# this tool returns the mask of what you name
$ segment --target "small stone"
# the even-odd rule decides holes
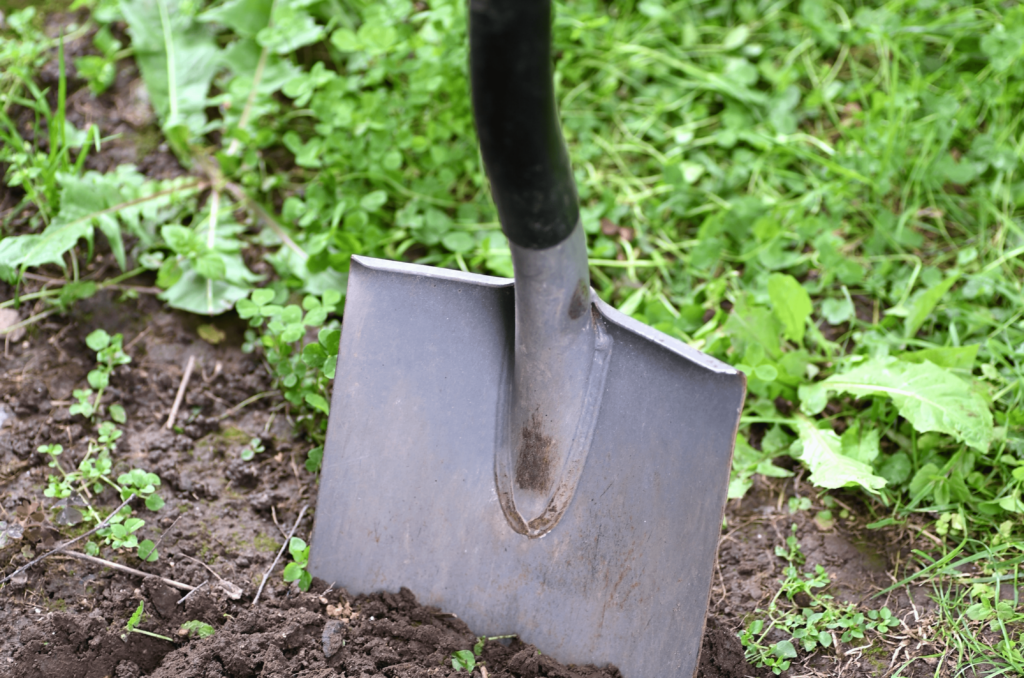
[[[329,658],[338,652],[344,645],[344,631],[346,626],[343,622],[335,620],[326,622],[322,636],[322,643],[324,655]]]
[[[243,591],[238,585],[226,580],[219,580],[213,585],[221,589],[222,589],[227,597],[232,600],[237,600],[241,598]]]
[[[20,319],[18,311],[11,309],[0,309],[0,330],[5,330],[19,323]],[[25,334],[25,327],[21,327],[8,331],[9,338],[12,343],[19,342]]]

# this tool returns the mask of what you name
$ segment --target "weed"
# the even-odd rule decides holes
[[[309,547],[304,540],[293,536],[289,542],[288,549],[293,561],[287,564],[284,570],[283,577],[286,582],[297,581],[300,590],[307,591],[312,583],[312,577],[307,570],[309,554]]]
[[[179,632],[186,634],[190,637],[196,637],[200,639],[208,637],[215,634],[215,630],[213,626],[198,620],[194,620],[183,623]]]
[[[464,670],[471,674],[475,668],[477,663],[474,652],[467,650],[460,650],[452,652],[451,659],[452,668],[458,671]]]
[[[769,668],[777,675],[788,669],[800,650],[810,653],[820,648],[824,649],[833,648],[836,644],[862,641],[869,630],[883,636],[898,627],[900,623],[887,607],[862,613],[851,603],[840,605],[835,602],[832,596],[824,592],[830,584],[830,577],[820,564],[802,573],[799,568],[806,560],[795,537],[795,523],[793,533],[787,537],[786,546],[776,546],[776,554],[788,562],[780,588],[764,611],[757,610],[740,635],[747,659],[756,666]],[[773,630],[784,637],[773,644],[766,644],[765,639]],[[780,602],[783,597],[789,606]]]
[[[144,601],[140,600],[139,604],[125,625],[125,632],[121,636],[122,641],[126,641],[128,633],[138,633],[144,635],[174,643],[174,640],[165,636],[137,628],[139,624],[143,621],[144,613]]]
[[[88,419],[93,419],[100,410],[102,397],[109,384],[110,377],[116,367],[130,363],[131,359],[122,349],[123,338],[121,334],[110,335],[102,329],[97,329],[87,336],[86,343],[89,348],[96,352],[97,367],[88,373],[87,378],[90,388],[73,390],[73,395],[78,402],[69,408],[70,414],[80,414]],[[118,404],[111,413],[111,418],[123,424],[125,420],[125,412]],[[95,396],[92,389],[96,389]]]
[[[938,13],[927,3],[840,4],[806,0],[792,7],[652,0],[637,3],[584,0],[555,6],[556,93],[577,180],[594,286],[605,302],[746,372],[749,390],[728,495],[743,497],[758,474],[781,477],[790,473],[772,460],[792,456],[819,490],[858,489],[882,526],[924,513],[942,539],[955,538],[993,570],[1009,557],[1002,549],[1024,543],[1019,517],[1024,511],[1024,378],[1021,297],[1024,244],[1019,101],[1024,97],[1023,8],[1011,3],[951,3]],[[302,346],[312,307],[286,311],[292,293],[329,302],[326,293],[343,290],[351,254],[363,254],[511,276],[508,243],[500,233],[476,150],[467,88],[465,3],[277,2],[229,0],[203,10],[193,2],[119,2],[122,17],[96,11],[98,57],[79,63],[94,90],[103,88],[114,60],[132,51],[168,143],[195,176],[169,183],[148,182],[127,165],[104,175],[82,171],[85,155],[105,140],[65,122],[66,75],[59,76],[56,93],[40,90],[32,76],[54,50],[63,73],[60,42],[43,36],[32,8],[11,14],[0,42],[0,160],[20,201],[9,214],[36,209],[25,230],[0,240],[0,277],[15,283],[30,269],[54,264],[65,271],[66,285],[31,293],[58,311],[109,283],[80,280],[78,259],[100,229],[123,271],[132,255],[142,270],[155,270],[167,304],[207,316],[234,308],[255,322],[246,347],[258,348],[312,443],[306,469],[319,469],[336,334]],[[963,613],[988,614],[983,597],[950,597],[949,634],[999,617],[972,620]],[[996,654],[1019,669],[1019,641],[1009,635],[991,651],[957,639],[966,657]],[[278,280],[265,284],[241,259],[246,247],[265,255]],[[937,549],[942,557],[922,559],[917,579],[955,577]],[[102,28],[123,18],[133,44],[116,45]],[[14,122],[14,105],[35,118],[31,142]],[[826,530],[846,511],[827,505],[814,519]],[[777,647],[774,669],[791,659],[788,646]],[[271,298],[248,296],[257,283],[273,289]],[[194,197],[210,187],[204,208]]]
[[[243,351],[252,352],[259,346],[274,381],[274,386],[280,389],[290,405],[298,411],[297,423],[315,440],[322,442],[326,428],[326,416],[329,412],[327,388],[334,375],[340,338],[337,321],[328,320],[328,315],[336,311],[341,300],[340,292],[327,290],[321,298],[306,295],[301,306],[296,304],[282,305],[274,302],[286,294],[267,288],[253,290],[251,298],[238,300],[237,309],[240,317],[248,319],[251,329],[247,331]],[[303,342],[308,332],[318,328],[317,339],[307,343]]]
[[[252,437],[247,445],[242,449],[240,455],[243,460],[248,461],[252,459],[256,454],[260,454],[266,450],[261,439],[257,437]]]
[[[451,661],[452,667],[456,672],[464,670],[471,674],[477,666],[481,666],[485,663],[480,660],[486,642],[490,641],[515,638],[517,635],[505,635],[488,637],[484,636],[478,637],[476,642],[471,650],[462,650],[454,651],[451,655]]]
[[[64,450],[60,444],[40,445],[36,451],[49,457],[48,466],[57,470],[61,475],[48,475],[44,496],[58,500],[51,509],[59,511],[56,522],[62,525],[74,525],[86,520],[99,522],[103,519],[87,499],[94,493],[100,493],[107,487],[114,489],[122,501],[134,495],[142,498],[148,511],[159,511],[164,505],[164,500],[155,490],[162,483],[158,475],[136,468],[120,474],[114,479],[112,475],[114,464],[112,456],[123,433],[116,423],[125,424],[127,416],[122,404],[112,403],[105,410],[113,421],[102,421],[96,427],[96,437],[89,439],[86,453],[75,470],[66,471],[59,460]],[[88,373],[90,388],[73,391],[79,403],[71,406],[70,411],[93,419],[103,410],[102,399],[115,367],[130,363],[130,358],[123,352],[121,334],[111,335],[99,328],[86,337],[86,344],[97,353],[97,367]],[[142,560],[154,562],[159,554],[153,542],[147,539],[139,541],[136,532],[146,524],[144,520],[130,516],[131,509],[126,507],[110,519],[108,526],[96,532],[105,544],[115,549],[135,549]],[[94,555],[99,553],[99,545],[91,541],[86,544],[87,551]]]

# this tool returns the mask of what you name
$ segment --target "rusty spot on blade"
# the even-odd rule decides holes
[[[526,490],[541,492],[545,491],[550,487],[555,459],[555,446],[553,437],[543,434],[542,424],[540,416],[535,412],[531,417],[529,423],[523,426],[522,433],[522,438],[516,462],[515,477],[516,485]]]

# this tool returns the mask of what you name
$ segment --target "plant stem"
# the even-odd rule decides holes
[[[22,566],[0,581],[1,585],[18,574],[29,569],[30,567],[47,558],[55,554],[63,552],[69,547],[75,543],[93,534],[99,530],[107,526],[112,517],[118,514],[132,499],[136,495],[131,495],[125,500],[99,524],[91,530],[56,547],[50,551],[34,559],[28,563]],[[74,552],[68,552],[70,555]]]
[[[262,580],[252,603],[253,608],[257,604],[263,589],[269,576],[280,559],[288,545],[307,509],[309,505],[304,505],[301,510],[290,532],[270,567],[264,574]]]
[[[28,326],[57,312],[60,309],[54,308],[35,315],[31,316],[23,321],[10,326],[0,331],[0,335],[5,335],[10,333],[17,329]]]
[[[178,123],[176,64],[169,14],[165,0],[158,0],[161,23],[165,45],[166,61],[166,68],[168,80],[168,90],[169,114],[165,125],[169,127]]]
[[[304,263],[308,258],[308,254],[299,247],[290,237],[281,225],[256,201],[247,194],[242,187],[232,182],[226,182],[225,187],[238,201],[247,203],[260,219],[266,223],[285,244],[290,249],[298,255]]]
[[[171,638],[162,635],[135,628],[137,629],[132,629],[131,633],[137,633],[174,643],[175,641]]]
[[[244,400],[237,405],[219,415],[218,420],[221,420],[230,416],[239,410],[263,398],[274,395],[279,392],[275,390],[272,390],[259,393]]]
[[[211,252],[214,250],[216,242],[216,228],[220,198],[219,192],[215,187],[212,192],[211,199],[209,229],[207,244],[207,249]],[[206,286],[208,315],[214,316],[213,300],[212,279],[206,279]]]
[[[254,73],[253,83],[246,100],[246,103],[240,116],[237,128],[239,131],[246,127],[253,108],[259,85],[262,79],[266,64],[269,55],[269,51],[267,47],[263,47]],[[238,152],[240,143],[238,139],[234,138],[226,151],[228,155],[233,156]],[[278,0],[273,0],[271,5],[268,23],[268,29],[273,25],[273,14]]]

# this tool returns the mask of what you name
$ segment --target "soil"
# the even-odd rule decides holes
[[[334,676],[452,676],[450,652],[473,646],[474,633],[453,615],[417,605],[413,593],[405,590],[358,598],[316,580],[308,594],[283,581],[278,563],[255,609],[249,603],[303,505],[315,506],[317,479],[302,467],[309,444],[296,437],[282,401],[268,396],[224,417],[234,406],[271,386],[260,362],[240,351],[242,324],[226,316],[212,321],[227,337],[216,347],[200,339],[195,330],[206,319],[167,310],[150,295],[119,302],[110,290],[78,303],[65,317],[52,317],[9,348],[0,368],[0,496],[1,519],[24,526],[24,536],[1,550],[0,567],[6,573],[52,546],[62,530],[42,493],[49,470],[35,448],[52,442],[63,445],[62,464],[76,467],[94,430],[83,419],[68,413],[73,389],[83,387],[92,356],[83,338],[96,327],[123,334],[132,363],[116,369],[105,402],[122,402],[128,414],[114,475],[135,466],[160,474],[166,505],[157,512],[136,511],[147,522],[140,534],[157,542],[160,559],[146,564],[130,553],[101,555],[155,575],[202,588],[178,605],[183,594],[153,577],[143,579],[58,554],[29,570],[27,583],[0,591],[0,677],[47,676]],[[798,478],[784,483],[759,481],[743,500],[730,502],[723,531],[698,677],[713,678],[772,675],[745,662],[737,633],[756,606],[764,607],[777,588],[786,562],[775,553],[793,526],[808,565],[822,564],[833,578],[832,596],[876,607],[886,604],[906,623],[901,640],[814,654],[783,675],[881,676],[934,648],[915,646],[935,614],[926,589],[903,589],[875,601],[869,597],[891,583],[893,567],[905,555],[900,536],[868,531],[855,495],[841,498],[852,516],[822,530],[812,519],[819,507],[790,512],[788,499],[815,496]],[[618,676],[614,668],[566,667],[514,640],[508,647],[492,640],[484,655],[489,673],[498,676]],[[180,433],[163,428],[189,355],[198,358],[178,420]],[[122,641],[125,624],[141,599],[147,613],[140,628],[173,638],[173,643],[132,632]],[[205,640],[177,635],[181,624],[192,619],[211,624],[217,632]],[[909,677],[935,676],[934,660],[920,659],[902,672]],[[254,437],[262,438],[266,450],[249,463],[240,460],[240,451]],[[90,499],[99,506],[114,507],[119,500],[110,489]],[[308,539],[313,517],[308,512],[295,533]],[[233,601],[219,577],[239,587],[242,595]]]
[[[408,589],[357,597],[315,579],[308,593],[284,582],[278,562],[256,606],[250,602],[303,506],[315,506],[317,479],[302,467],[310,444],[299,437],[283,401],[270,395],[238,409],[241,402],[270,389],[270,379],[258,359],[241,351],[243,324],[230,317],[207,319],[171,311],[144,292],[103,291],[5,343],[0,366],[0,520],[22,527],[0,542],[0,571],[4,576],[79,528],[54,523],[62,515],[43,494],[49,470],[37,446],[61,443],[63,467],[77,467],[95,430],[83,418],[69,414],[73,389],[84,387],[94,357],[83,340],[95,328],[122,333],[132,362],[115,370],[104,402],[123,404],[128,415],[113,474],[137,467],[158,473],[166,505],[155,513],[138,506],[135,514],[147,521],[139,534],[158,543],[159,560],[145,564],[129,552],[100,554],[155,576],[138,577],[64,555],[52,556],[0,590],[0,676],[116,677],[379,676],[394,678],[454,675],[450,653],[474,646],[474,632],[451,613],[420,605]],[[912,540],[908,533],[865,529],[874,518],[855,494],[838,496],[849,516],[830,525],[814,522],[821,500],[798,474],[790,480],[757,479],[748,496],[727,506],[698,673],[701,678],[735,678],[772,675],[745,662],[738,634],[757,607],[764,608],[778,589],[786,562],[774,552],[794,533],[809,567],[821,564],[832,577],[832,596],[876,608],[886,604],[905,625],[883,641],[844,644],[800,658],[784,676],[824,676],[949,676],[956,667],[927,656],[943,653],[923,640],[937,613],[927,590],[909,586],[872,598],[902,576]],[[108,93],[95,98],[71,70],[68,118],[80,128],[97,121],[105,135],[120,135],[85,165],[103,171],[131,161],[153,179],[185,173],[166,147],[154,142],[155,123],[133,64],[121,62],[116,83]],[[487,643],[482,654],[488,674],[501,677],[618,678],[616,668],[565,666],[514,639]],[[163,428],[190,354],[198,359],[174,431]],[[216,633],[203,639],[178,633],[182,624],[194,619],[213,626]],[[99,278],[112,262],[99,241],[98,254],[82,274]],[[141,600],[146,614],[138,628],[173,640],[125,631],[126,622]],[[215,346],[198,338],[197,327],[210,322],[226,334]],[[266,450],[247,463],[239,455],[252,438],[260,438]],[[65,45],[70,57],[90,52],[90,35]],[[110,509],[119,502],[110,489],[88,499]],[[312,529],[312,510],[296,525],[296,535],[307,539]],[[158,576],[200,588],[189,596],[161,581]],[[812,507],[790,511],[790,498],[809,498]],[[27,304],[16,312],[22,320],[44,308]],[[0,283],[0,299],[11,299],[15,290]],[[38,290],[39,281],[29,281],[23,292]],[[70,18],[51,18],[50,30]],[[40,79],[55,78],[48,66]],[[768,643],[783,639],[772,631]]]

